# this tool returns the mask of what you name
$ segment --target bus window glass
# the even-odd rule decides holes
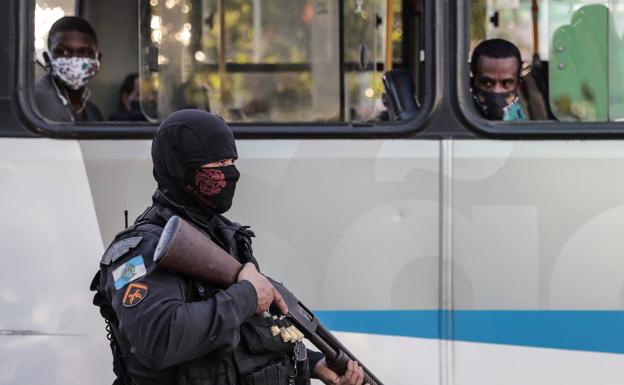
[[[378,55],[382,52],[383,35],[378,34],[382,29],[377,27],[376,15],[385,14],[385,10],[380,9],[374,1],[362,1],[353,8],[347,9],[344,15],[344,30],[351,33],[344,33],[345,59],[345,89],[345,104],[352,107],[347,113],[350,120],[366,120],[374,118],[375,108],[375,101],[379,99],[379,90],[375,90],[376,69],[375,64],[384,59]],[[340,112],[343,118],[344,112]]]
[[[548,40],[546,34],[540,35],[539,46],[534,48],[532,30],[533,21],[532,4],[531,0],[478,0],[472,2],[472,22],[471,47],[473,48],[483,40],[497,38],[505,39],[514,43],[521,52],[523,60],[530,60],[536,48],[541,58],[548,60]],[[541,17],[538,21],[538,26],[543,28],[547,25],[545,17]]]
[[[624,116],[624,104],[620,85],[624,76],[622,32],[624,22],[622,14],[623,0],[552,0],[548,1],[526,0],[479,0],[471,2],[471,52],[483,40],[498,38],[505,39],[517,46],[522,55],[523,67],[519,90],[520,102],[528,120],[555,119],[559,121],[586,122],[602,122],[623,120]]]
[[[37,64],[35,68],[35,79],[39,79],[45,74],[45,63],[43,53],[47,51],[47,44],[48,32],[55,21],[64,16],[69,16],[74,15],[75,7],[75,0],[37,0],[35,4],[34,43],[34,59]]]
[[[609,117],[611,121],[624,121],[624,24],[624,0],[611,0],[610,4],[611,14],[609,21],[609,99]]]
[[[152,94],[151,102],[143,102],[143,109],[154,122],[180,108],[200,108],[219,114],[229,121],[294,123],[374,121],[385,108],[381,102],[386,38],[387,1],[375,0],[340,1],[318,0],[277,0],[268,2],[256,0],[140,0],[140,71],[142,95]],[[401,56],[401,0],[393,0],[392,45],[392,58]]]

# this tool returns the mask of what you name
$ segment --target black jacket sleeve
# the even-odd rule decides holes
[[[214,350],[236,346],[240,338],[240,324],[255,313],[257,302],[257,295],[251,283],[247,281],[237,283],[205,300],[194,302],[187,302],[187,285],[183,277],[153,264],[154,242],[147,242],[147,246],[136,250],[102,271],[102,285],[110,299],[119,321],[119,329],[129,343],[131,353],[142,363],[150,369],[158,370],[200,357]],[[146,269],[145,274],[123,287],[115,289],[113,270],[123,268],[124,263],[137,256],[142,256]],[[124,305],[124,296],[128,287],[133,283],[139,283],[147,287],[147,291],[141,300],[131,307]]]
[[[313,372],[314,368],[319,361],[324,358],[324,354],[320,352],[308,349],[307,355],[309,363],[309,373],[310,377],[313,377]]]

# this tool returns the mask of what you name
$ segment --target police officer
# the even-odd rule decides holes
[[[301,343],[291,344],[270,333],[271,321],[262,316],[272,302],[285,314],[287,308],[281,297],[269,281],[257,269],[257,264],[250,247],[253,234],[248,228],[232,222],[221,215],[230,208],[239,174],[234,164],[237,153],[232,131],[221,119],[207,112],[196,110],[183,110],[172,114],[163,122],[155,135],[152,145],[153,171],[158,187],[153,197],[153,205],[140,215],[132,226],[118,234],[104,255],[91,287],[96,293],[94,300],[106,320],[113,353],[116,384],[289,385],[309,384],[310,374],[327,384],[362,385],[363,371],[356,362],[350,361],[344,375],[340,376],[328,368],[321,353],[308,350]],[[216,287],[210,283],[169,271],[154,264],[153,255],[161,232],[168,219],[175,214],[191,222],[244,265],[236,283],[227,288]]]

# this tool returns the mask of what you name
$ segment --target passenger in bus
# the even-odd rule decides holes
[[[137,72],[126,75],[119,91],[119,100],[118,111],[112,114],[109,119],[111,121],[148,121],[141,110],[140,99],[140,95],[139,78]]]
[[[516,46],[510,42],[502,39],[492,39],[481,42],[472,53],[471,64],[472,77],[471,82],[471,90],[477,108],[484,118],[493,120],[514,121],[527,120],[527,115],[520,102],[519,85],[520,86],[522,61],[520,52]]]
[[[78,17],[69,16],[58,19],[52,26],[48,34],[48,52],[44,53],[47,73],[35,84],[35,96],[38,108],[43,116],[54,121],[103,121],[100,111],[93,103],[89,102],[91,91],[86,87],[90,79],[97,74],[100,66],[101,53],[98,52],[96,32],[87,21]]]

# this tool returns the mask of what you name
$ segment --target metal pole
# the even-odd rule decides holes
[[[340,121],[346,121],[345,104],[346,97],[345,92],[345,72],[344,74],[345,67],[344,62],[345,58],[344,27],[344,0],[339,0],[338,4],[339,20],[338,19],[339,27],[339,77],[340,107]]]
[[[254,27],[253,31],[254,35],[254,63],[260,63],[260,55],[262,31],[262,27],[261,20],[262,16],[261,9],[261,0],[254,0],[253,5],[254,9],[253,10],[253,23]]]
[[[538,0],[532,0],[532,16],[533,38],[533,55],[539,55],[539,9]]]
[[[386,28],[386,37],[385,39],[386,51],[384,67],[384,71],[392,70],[393,64],[393,56],[392,33],[393,29],[394,7],[394,0],[387,0],[386,5],[387,3]]]
[[[224,0],[219,0],[218,3],[219,25],[220,36],[219,39],[219,65],[220,91],[220,98],[222,106],[226,106],[229,102],[229,96],[226,83],[226,36],[225,15],[225,11]]]

